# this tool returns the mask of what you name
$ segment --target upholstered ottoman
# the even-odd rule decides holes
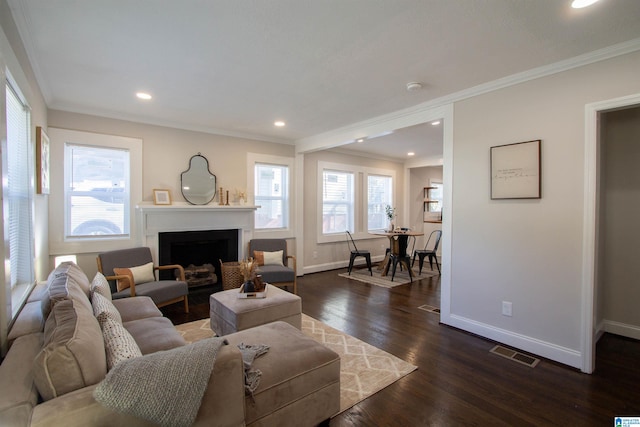
[[[225,336],[230,345],[236,346],[243,343],[247,345],[268,345],[270,350],[254,359],[251,368],[261,371],[260,381],[252,396],[245,396],[245,422],[248,427],[269,426],[288,427],[315,426],[338,413],[340,409],[340,358],[338,354],[304,334],[299,330],[284,322],[276,322],[245,330]]]
[[[225,335],[275,321],[284,321],[299,329],[301,328],[301,298],[295,295],[271,285],[267,285],[266,298],[248,299],[238,298],[238,288],[215,293],[210,296],[210,322],[211,328],[219,336]]]

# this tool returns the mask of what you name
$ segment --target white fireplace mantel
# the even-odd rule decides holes
[[[254,212],[260,206],[250,205],[234,205],[230,206],[213,204],[205,205],[191,205],[184,202],[175,202],[171,205],[156,205],[150,202],[142,202],[136,206],[136,213],[141,246],[149,246],[157,262],[158,258],[158,233],[163,232],[192,231],[238,229],[238,259],[244,258],[244,251],[247,243],[252,238],[254,227]]]

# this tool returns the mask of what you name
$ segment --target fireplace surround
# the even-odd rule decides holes
[[[226,248],[231,251],[227,255],[230,261],[243,259],[248,242],[253,237],[254,223],[254,213],[258,206],[249,205],[241,206],[222,206],[213,204],[205,205],[190,205],[184,202],[175,202],[171,205],[155,205],[150,202],[143,202],[136,207],[139,235],[139,245],[150,247],[153,256],[156,263],[161,263],[160,250],[160,233],[192,232],[206,232],[221,231],[237,235],[237,245]],[[216,258],[213,263],[219,271],[219,262]],[[197,234],[186,233],[197,238]],[[230,238],[228,233],[226,238]]]

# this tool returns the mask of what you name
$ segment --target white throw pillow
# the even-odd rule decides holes
[[[92,281],[91,286],[91,292],[92,298],[95,293],[100,294],[109,300],[112,300],[111,290],[108,282],[103,274],[99,272],[97,272]]]
[[[263,252],[264,256],[264,265],[278,265],[283,266],[283,250],[279,250],[281,251],[269,252]]]
[[[102,330],[106,354],[107,365],[107,369],[110,370],[120,362],[124,360],[142,356],[140,349],[131,334],[125,329],[123,325],[115,321],[104,312],[98,318]]]
[[[103,313],[119,323],[122,323],[122,319],[119,312],[110,300],[98,293],[94,293],[92,300],[92,306],[94,315],[97,319]]]
[[[153,262],[149,262],[149,263],[139,266],[134,267],[130,267],[129,269],[133,275],[135,285],[136,284],[140,284],[155,281]]]

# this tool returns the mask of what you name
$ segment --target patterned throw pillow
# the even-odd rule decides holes
[[[117,283],[117,290],[119,292],[130,287],[131,279],[134,284],[140,284],[155,281],[154,269],[152,261],[148,263],[140,266],[125,268],[114,268],[114,273],[119,276],[128,276],[130,279],[119,279]]]
[[[101,313],[98,317],[98,321],[102,329],[106,355],[107,369],[110,370],[120,362],[124,360],[142,356],[140,349],[131,334],[125,329],[123,325],[114,320],[105,313]]]
[[[97,318],[102,314],[106,315],[119,323],[122,323],[122,319],[120,314],[112,302],[100,294],[95,292],[92,299],[92,304],[94,316]]]
[[[91,286],[91,290],[92,300],[94,294],[97,293],[103,296],[111,301],[112,299],[111,290],[108,282],[103,274],[99,272],[97,272],[92,281]]]

